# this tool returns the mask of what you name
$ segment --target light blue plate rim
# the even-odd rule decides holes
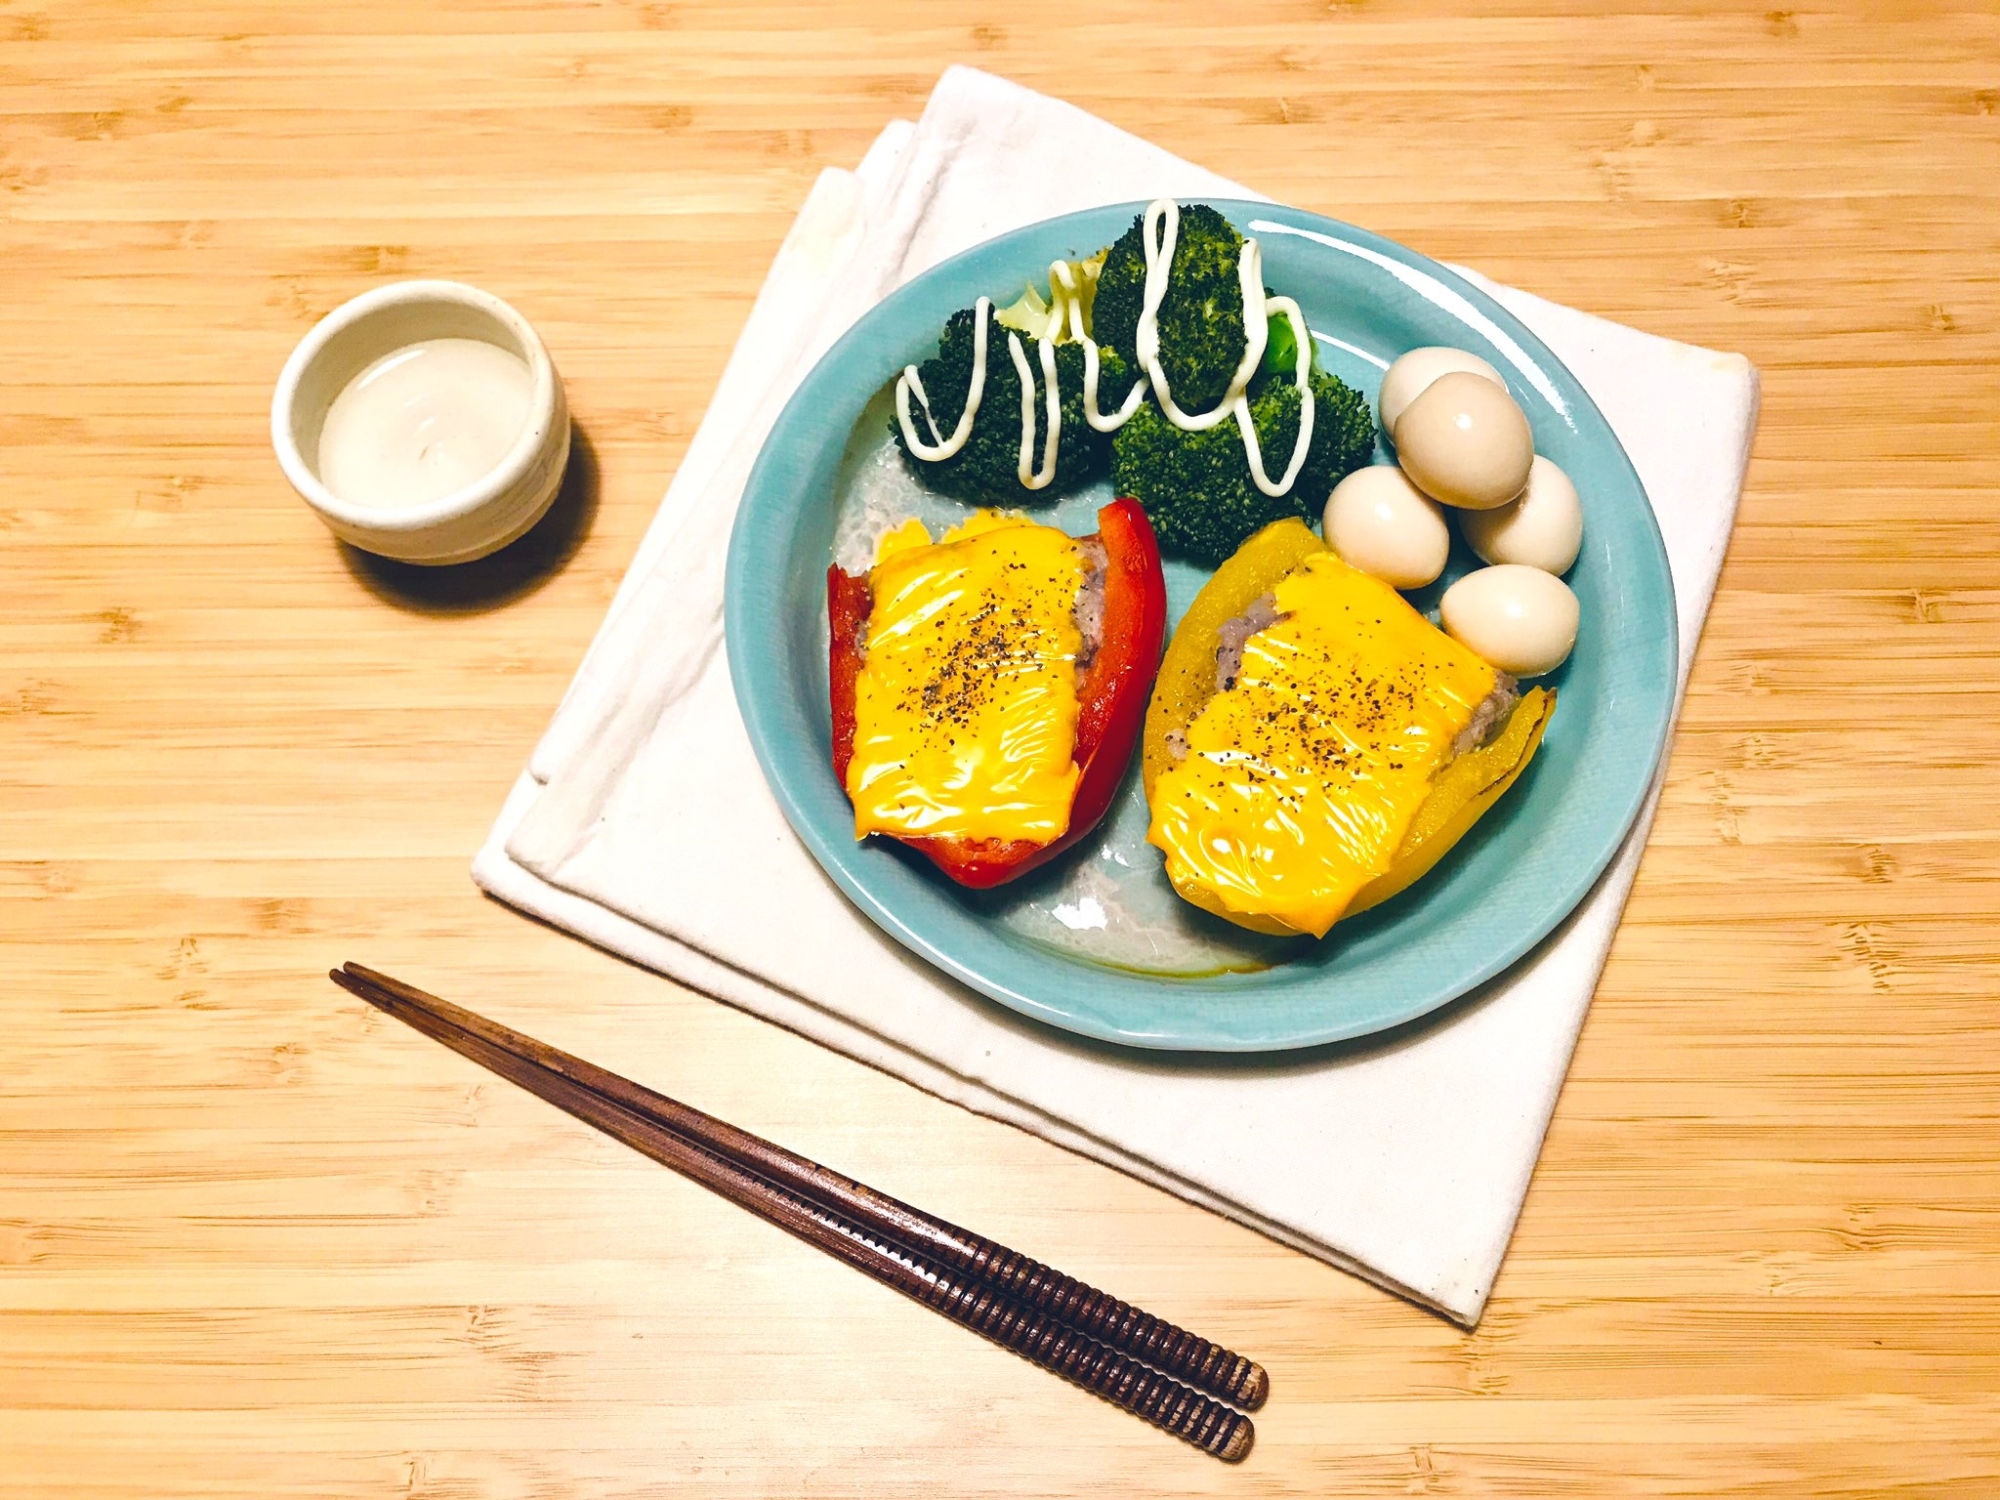
[[[1580,832],[1554,851],[1529,847],[1535,875],[1444,901],[1414,895],[1452,886],[1458,850],[1407,895],[1334,930],[1330,945],[1353,925],[1388,923],[1393,944],[1351,982],[1325,954],[1251,973],[1161,977],[1093,963],[1021,939],[954,899],[943,877],[879,845],[853,840],[851,808],[832,774],[824,657],[824,574],[833,522],[812,509],[813,497],[832,497],[831,477],[865,404],[902,365],[928,353],[945,318],[983,293],[1006,302],[1056,256],[1086,254],[1119,236],[1145,204],[1118,204],[1042,221],[977,245],[909,281],[864,314],[803,379],[773,426],[747,479],[726,562],[725,643],[735,693],[755,755],[788,822],[843,893],[882,930],[948,975],[1019,1013],[1081,1036],[1148,1050],[1236,1053],[1295,1050],[1377,1033],[1411,1022],[1486,984],[1540,944],[1590,891],[1620,846],[1648,793],[1666,743],[1675,689],[1678,633],[1671,575],[1657,521],[1630,460],[1582,385],[1527,327],[1478,287],[1439,263],[1357,226],[1276,204],[1205,199],[1266,246],[1267,281],[1307,301],[1270,271],[1274,250],[1324,256],[1328,281],[1368,280],[1370,295],[1409,303],[1409,318],[1449,323],[1448,338],[1418,336],[1407,343],[1451,342],[1480,351],[1500,367],[1535,428],[1537,450],[1555,455],[1588,498],[1591,535],[1610,529],[1619,546],[1602,554],[1603,579],[1591,586],[1615,617],[1621,654],[1590,683],[1603,704],[1587,726],[1592,754],[1573,793],[1587,808],[1556,807]],[[1505,803],[1464,842],[1470,846],[1509,809]],[[1519,803],[1547,750],[1508,797]],[[800,640],[817,641],[818,662],[801,657]],[[1609,628],[1586,608],[1584,629]],[[1561,699],[1550,739],[1564,726]]]

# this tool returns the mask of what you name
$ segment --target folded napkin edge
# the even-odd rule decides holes
[[[1493,1280],[1422,1290],[1350,1254],[1287,1226],[1078,1126],[1004,1093],[831,1011],[819,1003],[679,941],[581,893],[568,889],[524,864],[507,849],[509,832],[545,787],[524,770],[471,866],[472,882],[487,897],[586,942],[614,958],[662,976],[690,991],[784,1030],[945,1102],[1040,1138],[1217,1215],[1470,1329],[1482,1317]],[[755,1005],[727,992],[738,985],[758,991],[763,1003]]]

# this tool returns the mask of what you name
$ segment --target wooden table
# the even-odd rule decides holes
[[[1261,1494],[1980,1496],[2000,1494],[1999,786],[2000,470],[2000,18],[1922,5],[1903,18],[1665,3],[1584,18],[1547,5],[1023,3],[253,4],[246,0],[0,2],[0,1481],[10,1497]],[[606,957],[480,898],[466,864],[565,684],[686,444],[775,247],[819,167],[848,163],[958,59],[1062,96],[1261,189],[1614,318],[1754,358],[1767,403],[1747,496],[1675,749],[1665,805],[1490,1312],[1470,1334],[1248,1231]],[[1266,1359],[1275,1384],[1249,1464],[1230,1471],[997,1351],[372,1014],[318,977],[350,955],[408,975],[1044,1257]],[[272,378],[309,322],[358,289],[414,273],[466,278],[508,296],[538,324],[569,381],[580,461],[559,519],[509,555],[441,577],[378,564],[336,547],[280,479],[265,436]]]

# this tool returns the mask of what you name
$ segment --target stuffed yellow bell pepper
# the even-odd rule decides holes
[[[1185,900],[1260,933],[1323,935],[1341,918],[1385,901],[1425,874],[1513,784],[1538,747],[1556,699],[1553,690],[1516,691],[1514,682],[1432,625],[1390,586],[1345,564],[1302,522],[1284,519],[1257,533],[1219,568],[1183,618],[1163,659],[1145,724],[1143,772],[1150,813],[1149,840],[1164,851],[1169,879]]]

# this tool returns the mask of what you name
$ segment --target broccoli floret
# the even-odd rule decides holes
[[[1176,405],[1184,412],[1205,413],[1221,401],[1247,348],[1239,267],[1244,237],[1215,209],[1199,204],[1180,207],[1171,274],[1159,315],[1160,361]],[[1117,349],[1130,367],[1137,368],[1136,331],[1143,304],[1146,273],[1142,214],[1109,250],[1099,277],[1092,312],[1092,335],[1100,344]]]
[[[1105,250],[1092,304],[1091,335],[1103,346],[1117,348],[1128,362],[1136,362],[1136,328],[1143,306],[1146,271],[1143,246],[1143,213],[1123,235]]]
[[[1053,498],[1104,472],[1109,460],[1110,438],[1090,427],[1083,413],[1084,357],[1081,345],[1057,342],[1055,352],[1061,418],[1055,479],[1043,490],[1028,490],[1019,480],[1022,386],[1008,344],[1010,330],[989,312],[986,376],[980,407],[966,444],[949,459],[927,461],[910,451],[899,420],[891,419],[891,430],[907,461],[932,489],[971,502],[1017,505]],[[919,373],[939,436],[949,436],[963,411],[972,373],[975,310],[967,307],[952,315],[942,333],[938,353],[920,365]],[[1046,388],[1042,385],[1040,340],[1020,335],[1035,382],[1032,467],[1039,470],[1047,431]],[[1124,361],[1109,349],[1102,352],[1099,387],[1100,410],[1112,411],[1133,383]],[[921,404],[911,397],[912,418],[920,438],[932,439]]]
[[[1287,495],[1267,497],[1252,479],[1238,423],[1229,420],[1201,432],[1187,432],[1171,424],[1154,403],[1145,403],[1116,435],[1112,474],[1117,492],[1140,500],[1164,549],[1209,566],[1219,565],[1255,531],[1287,515],[1311,519],[1337,481],[1367,461],[1374,442],[1374,421],[1364,397],[1334,376],[1315,370],[1308,376],[1315,402],[1314,428],[1304,465]],[[1289,460],[1298,431],[1300,397],[1292,379],[1265,379],[1252,384],[1251,413],[1268,474],[1275,482]]]

